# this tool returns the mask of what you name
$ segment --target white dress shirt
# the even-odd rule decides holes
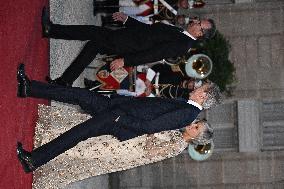
[[[192,100],[188,100],[187,103],[192,105],[196,107],[202,111],[202,109],[203,109],[201,105]]]
[[[194,40],[195,40],[197,39],[190,34],[190,33],[185,30],[183,32],[181,32]]]

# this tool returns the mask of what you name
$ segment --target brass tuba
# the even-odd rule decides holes
[[[185,64],[184,71],[185,69],[186,75],[188,75],[190,77],[199,79],[203,79],[209,76],[209,75],[212,71],[213,65],[212,61],[207,55],[203,54],[195,54],[189,58]]]
[[[197,54],[190,56],[187,60],[185,57],[169,58],[164,60],[163,62],[171,66],[173,71],[175,72],[178,71],[182,72],[183,75],[187,75],[189,77],[199,79],[204,79],[209,76],[212,71],[213,65],[212,61],[207,55],[203,54]]]
[[[198,161],[202,161],[207,159],[212,155],[214,147],[214,145],[213,141],[210,141],[210,142],[204,145],[198,145],[192,144],[190,143],[188,147],[188,152],[190,157],[194,160]]]

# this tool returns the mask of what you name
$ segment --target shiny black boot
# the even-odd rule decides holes
[[[21,98],[24,98],[29,96],[31,91],[31,86],[30,81],[26,75],[25,72],[25,65],[21,63],[18,67],[17,72],[17,79],[18,85],[17,92],[17,96]]]
[[[45,7],[42,10],[41,22],[42,28],[42,36],[47,38],[49,37],[52,23],[50,20],[49,10]]]
[[[17,144],[17,148],[16,150],[18,159],[22,165],[23,168],[26,173],[27,173],[31,172],[35,170],[35,166],[34,168],[33,163],[31,156],[31,153],[23,149],[22,145],[19,141]]]

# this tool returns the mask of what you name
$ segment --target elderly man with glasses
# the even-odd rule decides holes
[[[194,20],[187,26],[186,30],[173,26],[161,23],[157,23],[150,25],[142,23],[120,12],[113,14],[113,20],[123,22],[125,27],[121,29],[113,30],[106,28],[90,25],[64,25],[54,24],[49,20],[49,16],[46,9],[44,8],[42,18],[42,29],[44,37],[59,39],[88,41],[80,53],[60,77],[54,80],[50,80],[50,83],[66,86],[72,86],[73,83],[83,71],[95,58],[98,53],[103,54],[114,54],[120,57],[112,61],[110,65],[112,71],[125,66],[135,66],[149,63],[161,60],[165,58],[175,57],[183,55],[189,51],[196,43],[196,40],[200,38],[210,38],[213,36],[216,29],[213,20],[209,19],[199,20]]]

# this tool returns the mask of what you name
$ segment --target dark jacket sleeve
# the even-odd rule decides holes
[[[123,24],[127,27],[148,27],[151,25],[143,23],[129,16],[128,15],[127,21]]]
[[[131,130],[139,135],[146,134],[150,134],[163,131],[169,130],[173,130],[177,129],[182,128],[191,123],[195,120],[200,111],[199,109],[191,105],[190,105],[186,108],[180,109],[171,111],[171,112],[166,113],[152,120],[141,120],[128,116],[130,117],[121,117],[123,120],[124,118],[128,120],[128,124],[125,125],[125,128]]]
[[[164,87],[161,93],[162,97],[169,98],[184,98],[182,99],[188,100],[189,98],[189,93],[193,90],[190,90],[186,88],[182,88],[178,86],[177,86],[167,85],[169,86]]]
[[[183,41],[177,41],[168,42],[164,42],[159,44],[152,48],[146,49],[146,50],[124,55],[124,65],[127,66],[135,66],[150,63],[157,61],[159,61],[165,58],[167,58],[179,56],[183,55],[188,51],[189,47],[188,43],[187,43]]]

